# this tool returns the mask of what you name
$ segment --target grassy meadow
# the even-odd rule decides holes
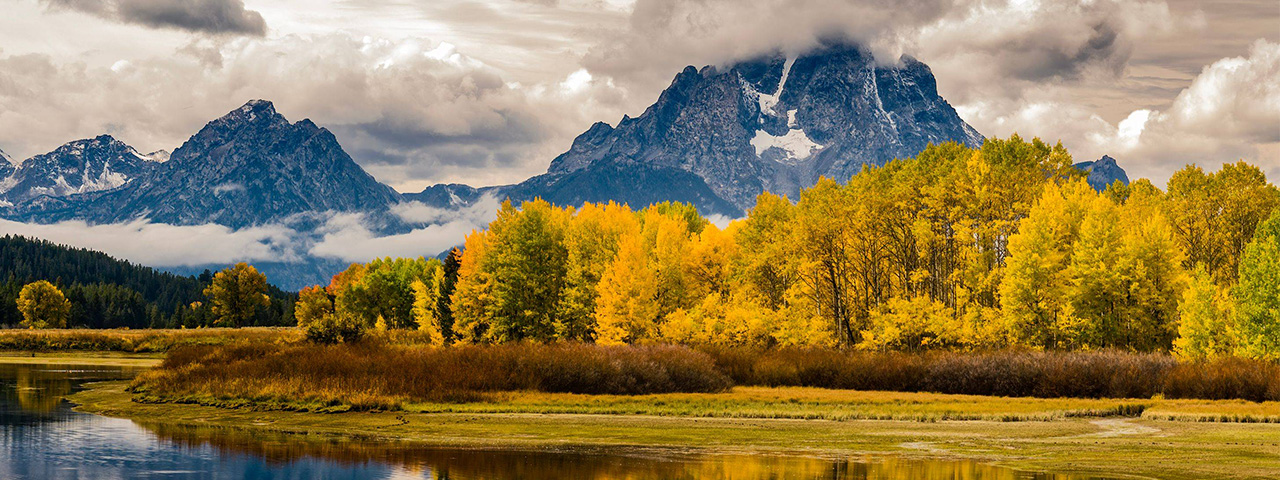
[[[0,329],[0,352],[112,352],[135,353],[163,353],[179,346],[212,345],[228,345],[252,343],[295,342],[303,338],[302,332],[292,327],[245,327],[241,328],[146,329]]]

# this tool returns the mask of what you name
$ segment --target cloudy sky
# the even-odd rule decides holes
[[[333,130],[349,153],[378,179],[406,192],[440,181],[485,185],[516,182],[541,171],[595,120],[615,124],[625,114],[639,114],[685,65],[725,64],[777,48],[800,53],[819,37],[838,32],[867,43],[886,62],[909,53],[933,67],[942,94],[984,135],[1004,137],[1014,133],[1062,141],[1080,161],[1111,154],[1135,177],[1150,177],[1160,184],[1185,162],[1211,166],[1241,158],[1263,165],[1273,179],[1280,176],[1280,1],[961,0],[0,0],[0,148],[18,159],[45,152],[67,141],[108,132],[143,151],[176,148],[202,125],[253,98],[269,99],[291,120],[308,118]]]

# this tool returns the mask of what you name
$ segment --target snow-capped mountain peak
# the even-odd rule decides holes
[[[599,123],[575,140],[572,149],[553,160],[547,175],[536,178],[537,187],[522,184],[512,190],[555,200],[558,192],[570,192],[556,183],[579,182],[600,176],[582,171],[597,168],[612,171],[643,164],[646,169],[674,169],[685,173],[644,173],[669,177],[693,174],[718,198],[735,206],[723,212],[711,208],[716,202],[698,204],[708,213],[739,215],[752,205],[758,193],[769,191],[795,197],[801,189],[814,184],[819,177],[848,178],[867,164],[879,165],[893,159],[915,156],[930,143],[957,142],[976,148],[984,138],[960,118],[954,109],[937,94],[936,82],[929,67],[907,56],[895,65],[878,64],[867,49],[851,43],[831,42],[802,55],[768,55],[723,69],[686,67],[643,114],[635,118],[626,117],[614,127]],[[658,195],[698,203],[677,190]],[[598,201],[610,198],[579,198],[576,194],[565,199]],[[577,184],[573,192],[593,190]]]
[[[63,145],[51,152],[26,159],[15,167],[12,172],[0,185],[0,197],[12,204],[17,204],[43,196],[56,197],[115,189],[148,172],[154,164],[146,159],[131,147],[107,134],[92,138],[73,141]]]

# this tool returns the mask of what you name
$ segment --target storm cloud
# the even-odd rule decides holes
[[[267,24],[260,13],[246,9],[243,0],[42,0],[49,8],[75,10],[115,21],[142,25],[153,28],[173,28],[194,32],[214,34],[237,34],[263,36],[267,33]]]

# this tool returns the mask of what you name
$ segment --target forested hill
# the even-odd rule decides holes
[[[101,252],[64,246],[47,241],[6,234],[0,242],[0,325],[17,325],[22,319],[14,303],[23,285],[38,280],[47,280],[58,286],[73,304],[69,326],[97,328],[129,327],[134,328],[187,326],[192,327],[207,325],[211,320],[207,307],[199,303],[205,300],[203,292],[212,275],[207,272],[198,277],[177,275],[113,258]],[[293,323],[292,306],[296,295],[269,285],[270,306],[260,311],[254,323],[260,325],[285,325]]]

